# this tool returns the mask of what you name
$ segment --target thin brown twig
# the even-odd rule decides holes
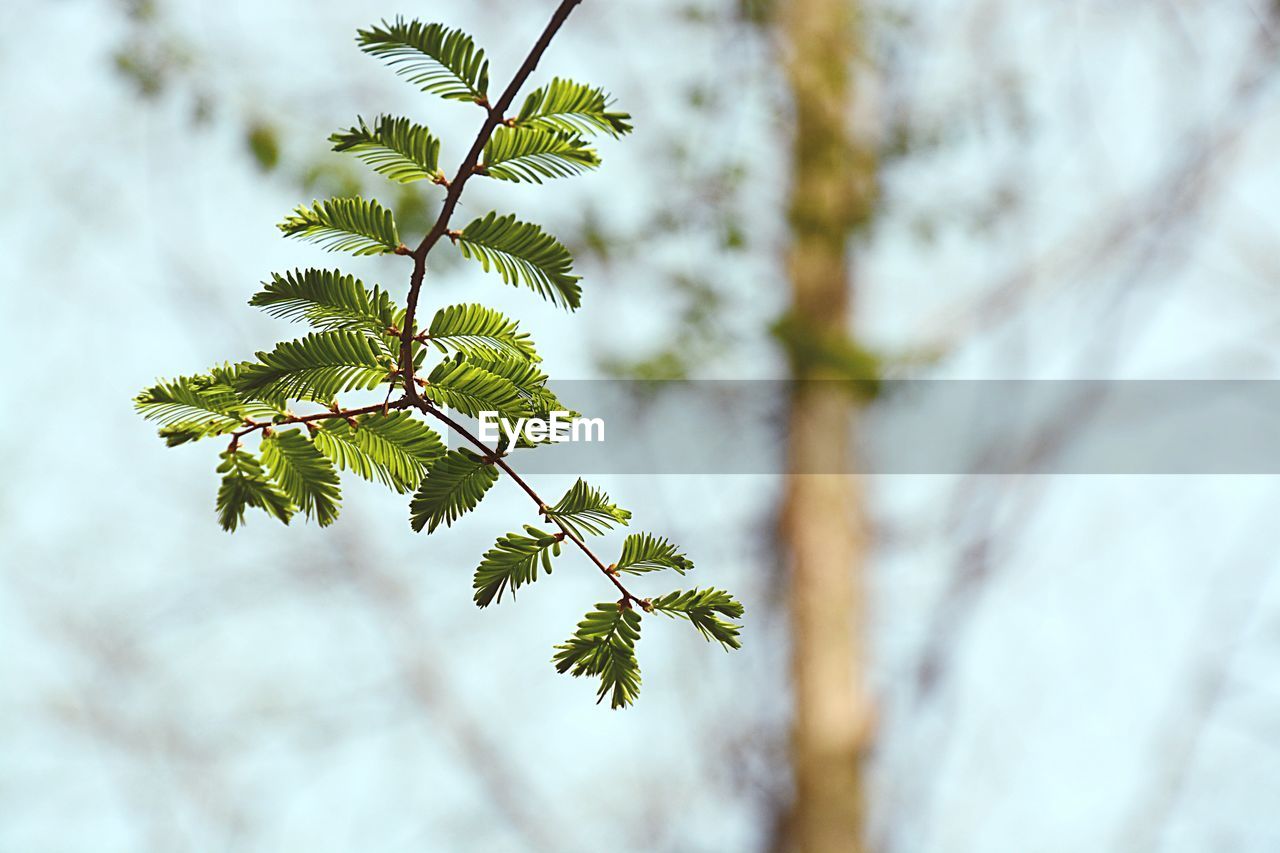
[[[273,427],[294,424],[307,424],[319,421],[341,418],[348,419],[359,415],[409,407],[410,401],[405,398],[401,398],[394,401],[389,400],[385,403],[348,409],[337,409],[303,416],[291,415],[279,421],[252,421],[243,428],[232,433],[233,445],[242,437],[255,431]]]
[[[580,0],[562,0],[530,52],[497,101],[491,105],[480,103],[488,112],[474,143],[459,167],[452,181],[447,183],[447,192],[438,218],[421,242],[410,254],[415,262],[406,303],[406,313],[401,338],[400,360],[405,379],[406,397],[415,402],[419,399],[413,378],[412,355],[415,319],[419,296],[425,275],[425,264],[427,256],[440,239],[448,233],[450,221],[468,179],[472,176],[490,137],[496,128],[504,122],[504,113],[511,105],[518,92],[535,68],[553,38]]]
[[[547,514],[549,506],[541,497],[495,450],[490,448],[463,426],[422,398],[416,387],[421,381],[413,366],[413,343],[422,341],[422,336],[415,333],[415,318],[419,295],[425,278],[426,257],[443,236],[455,239],[458,232],[450,230],[449,225],[468,177],[483,172],[477,165],[485,146],[496,127],[508,123],[504,115],[551,41],[570,13],[582,0],[562,0],[543,32],[497,102],[479,104],[487,110],[487,116],[471,148],[452,181],[439,181],[448,191],[437,221],[415,250],[396,252],[413,258],[414,263],[403,324],[399,332],[401,346],[399,374],[404,377],[405,395],[392,403],[389,390],[387,402],[354,409],[341,409],[305,416],[291,416],[279,422],[253,422],[232,434],[232,448],[245,434],[283,424],[303,423],[413,407],[441,421],[483,453],[483,459],[499,468],[531,498],[545,517],[560,529],[560,538],[571,540],[621,593],[620,606],[637,605],[648,612],[649,601],[632,594],[621,582],[614,567],[603,562],[578,535],[560,520]]]
[[[496,466],[515,482],[537,505],[542,513],[561,530],[562,537],[574,542],[621,593],[621,606],[637,605],[648,611],[649,602],[634,595],[621,583],[614,568],[604,563],[581,538],[560,521],[546,514],[548,505],[538,494],[495,450],[490,448],[463,426],[422,398],[417,389],[419,381],[413,363],[413,344],[423,342],[423,335],[415,332],[415,319],[420,294],[425,277],[426,258],[441,238],[446,236],[455,241],[460,232],[450,229],[450,222],[469,177],[485,173],[479,162],[488,141],[497,127],[510,124],[505,114],[554,37],[572,11],[583,0],[562,0],[528,55],[496,102],[478,102],[487,114],[474,142],[452,179],[435,181],[447,189],[440,214],[417,248],[407,253],[414,261],[406,304],[406,312],[400,333],[400,373],[404,379],[405,396],[398,403],[418,408],[425,414],[440,420],[482,452],[486,461]]]
[[[634,603],[648,612],[650,608],[649,602],[631,593],[618,578],[615,570],[600,559],[583,540],[557,518],[545,515],[548,505],[541,497],[495,450],[490,448],[458,422],[426,401],[421,399],[414,404],[425,414],[441,421],[482,452],[486,461],[496,466],[510,477],[537,505],[544,516],[561,530],[563,537],[575,543],[622,594],[621,604],[628,606]]]

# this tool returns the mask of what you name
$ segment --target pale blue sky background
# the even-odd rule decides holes
[[[242,147],[242,120],[258,112],[281,121],[288,156],[323,149],[323,137],[361,112],[412,110],[458,146],[476,119],[462,107],[422,98],[352,46],[354,28],[403,11],[468,27],[487,48],[503,80],[540,25],[549,3],[171,3],[164,21],[198,51],[194,78],[218,104],[210,125],[193,126],[185,87],[144,105],[109,68],[125,29],[107,2],[17,2],[0,9],[0,100],[10,124],[0,143],[8,201],[0,210],[0,353],[8,367],[0,511],[0,851],[530,850],[731,851],[765,849],[776,799],[785,795],[785,639],[776,610],[769,514],[778,485],[765,478],[603,478],[642,525],[685,542],[706,582],[733,588],[749,606],[746,649],[728,657],[677,625],[645,625],[643,698],[625,714],[592,706],[590,685],[554,675],[547,658],[602,590],[598,577],[570,559],[514,605],[481,613],[470,605],[470,571],[494,537],[531,519],[521,495],[503,486],[458,527],[427,539],[408,530],[403,501],[359,480],[344,483],[345,515],[333,529],[254,523],[232,538],[215,529],[213,448],[164,449],[128,404],[143,383],[249,353],[298,332],[243,305],[270,270],[332,263],[394,287],[400,264],[342,258],[279,239],[274,224],[303,197],[287,178],[258,174]],[[882,732],[874,763],[876,840],[893,851],[1273,850],[1280,841],[1272,791],[1280,790],[1280,626],[1275,483],[1269,478],[883,478],[870,482],[877,532],[873,613]],[[883,8],[875,19],[888,81],[868,89],[864,117],[905,116],[940,143],[889,167],[886,214],[855,263],[861,333],[872,346],[908,356],[901,373],[970,378],[1088,376],[1276,378],[1277,97],[1270,73],[1277,38],[1261,1],[1025,4],[920,0]],[[477,298],[524,318],[557,377],[590,377],[599,354],[646,351],[671,323],[664,273],[711,271],[738,344],[706,376],[772,376],[781,368],[763,329],[782,307],[784,128],[769,42],[716,22],[726,4],[701,3],[713,23],[691,23],[678,4],[585,2],[538,74],[567,73],[609,86],[638,120],[634,138],[604,145],[601,172],[541,188],[477,187],[465,211],[514,210],[569,235],[586,203],[620,226],[696,205],[697,176],[730,157],[748,164],[750,179],[728,203],[751,228],[747,252],[720,250],[713,228],[692,226],[624,263],[586,267],[586,308],[570,318],[472,269],[449,267],[432,284],[432,299]],[[941,660],[941,678],[926,692],[917,679],[923,659]],[[693,85],[712,92],[711,112],[687,108]],[[692,159],[671,157],[671,138],[683,138]],[[572,479],[548,477],[538,485],[553,494]]]

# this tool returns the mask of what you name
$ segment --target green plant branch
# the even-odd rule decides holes
[[[420,399],[413,379],[412,350],[416,312],[420,293],[425,276],[426,258],[441,238],[449,233],[449,224],[468,179],[475,174],[486,144],[498,126],[505,124],[505,112],[509,109],[520,89],[534,70],[552,40],[572,11],[583,0],[562,0],[528,55],[496,102],[491,104],[479,102],[488,114],[474,142],[451,181],[445,180],[441,185],[447,188],[441,211],[434,225],[410,255],[414,260],[401,339],[400,361],[405,377],[405,395],[416,404]]]
[[[415,249],[403,243],[391,211],[374,199],[339,197],[298,207],[279,227],[286,235],[359,256],[396,254],[413,261],[404,310],[384,290],[337,270],[310,269],[271,278],[249,302],[278,318],[310,323],[314,331],[256,354],[258,361],[215,366],[206,373],[160,380],[135,396],[135,405],[170,447],[216,436],[231,436],[217,469],[222,478],[215,505],[222,528],[234,532],[253,508],[286,523],[300,512],[326,527],[337,517],[342,499],[339,470],[380,482],[401,494],[412,493],[409,524],[429,533],[473,510],[503,473],[525,492],[554,533],[526,524],[525,533],[502,536],[486,554],[474,576],[474,601],[482,608],[549,573],[567,539],[612,583],[620,598],[595,604],[553,656],[556,671],[601,679],[597,695],[617,708],[633,704],[642,684],[634,647],[640,636],[642,612],[681,618],[727,649],[738,648],[742,606],[722,589],[677,590],[651,600],[634,595],[621,576],[668,569],[682,575],[694,566],[671,542],[644,532],[628,535],[617,563],[605,563],[586,540],[630,521],[631,513],[581,479],[551,505],[508,463],[506,442],[490,447],[454,417],[490,411],[527,415],[560,409],[530,335],[502,313],[476,304],[442,306],[424,330],[415,321],[429,254],[444,239],[510,285],[524,286],[564,308],[579,308],[582,292],[568,249],[538,225],[492,211],[458,231],[450,223],[470,176],[538,183],[599,166],[599,157],[578,134],[602,132],[617,138],[631,129],[626,112],[612,111],[606,91],[559,77],[527,97],[516,118],[507,118],[515,98],[579,0],[560,0],[550,20],[499,98],[488,98],[488,60],[469,35],[441,24],[398,18],[358,32],[358,43],[426,92],[482,106],[486,119],[451,181],[438,168],[439,139],[407,118],[385,116],[333,136],[335,150],[349,151],[393,182],[429,181],[445,188],[440,214]],[[383,402],[344,408],[335,400],[346,392],[382,390]],[[286,409],[292,399],[327,405],[327,410],[300,415]],[[428,372],[418,373],[431,347],[447,355]],[[258,453],[240,449],[242,439],[256,432],[263,440]],[[450,450],[439,433],[458,435],[463,446]]]
[[[490,104],[478,102],[487,112],[486,119],[452,180],[439,181],[447,190],[441,211],[434,225],[415,249],[408,253],[414,262],[406,304],[406,312],[401,331],[400,371],[404,378],[405,396],[400,402],[416,407],[425,414],[441,421],[480,451],[486,460],[500,469],[520,487],[542,511],[548,505],[531,486],[497,453],[455,420],[423,399],[418,391],[419,380],[413,366],[413,343],[419,338],[414,333],[416,312],[422,287],[425,280],[426,258],[442,237],[456,238],[458,232],[449,230],[450,221],[469,178],[484,171],[478,166],[486,144],[497,128],[508,123],[505,114],[558,31],[581,0],[562,0],[528,55],[496,102]],[[564,537],[573,542],[613,584],[622,595],[619,605],[628,606],[635,604],[648,611],[648,601],[632,594],[621,582],[614,571],[598,557],[582,539],[564,526],[559,520],[552,518]]]

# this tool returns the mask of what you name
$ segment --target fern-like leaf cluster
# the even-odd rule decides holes
[[[508,355],[534,362],[540,361],[529,335],[519,330],[518,322],[509,319],[495,310],[476,304],[447,306],[436,312],[423,338],[431,342],[442,352],[452,350],[467,356]]]
[[[498,479],[498,471],[491,463],[465,448],[449,452],[431,467],[414,496],[410,506],[411,523],[414,530],[420,531],[425,527],[430,534],[441,524],[450,526],[465,513],[475,509],[488,491]]]
[[[539,569],[549,576],[552,571],[552,558],[560,555],[563,536],[547,532],[530,525],[524,525],[525,535],[511,533],[499,538],[492,549],[486,553],[474,576],[475,602],[482,609],[495,601],[500,602],[504,591],[510,589],[513,599],[517,588],[537,581]]]
[[[640,574],[670,569],[682,575],[693,569],[693,563],[679,551],[678,547],[665,539],[646,533],[636,533],[628,536],[624,541],[622,553],[614,568],[618,571],[629,574]]]
[[[384,381],[395,366],[391,356],[368,336],[351,331],[336,330],[309,334],[301,339],[279,343],[273,351],[257,353],[258,362],[247,365],[239,375],[236,390],[249,397],[274,401],[301,400],[325,403],[335,400],[341,392],[374,389]]]
[[[438,434],[407,412],[391,412],[387,414],[364,414],[348,420],[336,418],[325,421],[312,433],[316,447],[340,469],[350,471],[367,480],[377,481],[402,494],[413,491],[422,480],[433,463],[445,454],[445,448]]]
[[[575,634],[558,647],[553,659],[557,671],[577,677],[584,676],[599,677],[600,683],[597,693],[597,703],[609,696],[611,708],[617,709],[634,703],[640,691],[641,677],[635,649],[641,630],[641,615],[634,609],[612,601],[598,604],[578,625]]]
[[[685,592],[676,591],[652,600],[651,610],[673,617],[680,617],[689,621],[707,639],[719,642],[727,649],[739,649],[741,644],[739,639],[740,627],[728,619],[740,619],[745,609],[729,593],[717,589],[695,590]]]
[[[392,213],[377,202],[354,197],[330,199],[324,202],[315,202],[311,208],[300,206],[278,226],[285,235],[313,242],[331,251],[349,251],[358,256],[394,253],[401,244]]]
[[[271,280],[263,283],[263,289],[252,297],[249,305],[262,308],[270,316],[297,322],[306,322],[323,331],[343,330],[364,332],[380,343],[388,337],[388,330],[397,328],[403,321],[404,311],[396,306],[388,293],[376,286],[371,291],[359,280],[338,270],[307,269],[272,275]]]
[[[256,353],[254,360],[218,365],[203,373],[159,381],[137,394],[135,406],[170,446],[220,438],[228,443],[217,464],[216,514],[223,529],[235,531],[253,509],[286,524],[300,514],[325,527],[337,521],[341,506],[341,472],[379,483],[409,498],[409,522],[415,531],[433,532],[474,510],[505,472],[536,502],[543,524],[500,536],[484,555],[473,577],[474,602],[483,609],[548,575],[566,545],[582,550],[622,596],[595,606],[553,655],[557,671],[599,679],[598,698],[617,709],[634,703],[642,683],[635,649],[646,612],[686,620],[707,639],[737,649],[743,607],[722,589],[675,591],[649,600],[633,594],[621,580],[668,571],[684,575],[694,566],[672,541],[645,532],[626,535],[616,562],[605,564],[586,542],[630,523],[631,513],[581,479],[553,504],[545,504],[508,461],[547,442],[505,438],[488,448],[454,418],[494,412],[510,420],[571,414],[552,389],[532,338],[515,320],[481,304],[440,305],[423,328],[415,316],[429,252],[446,235],[467,260],[566,309],[580,308],[582,291],[569,249],[539,226],[509,214],[489,213],[454,231],[448,222],[468,177],[535,183],[576,175],[601,165],[586,135],[623,136],[631,131],[630,119],[602,89],[558,77],[527,95],[517,113],[504,115],[550,37],[545,35],[504,95],[489,103],[489,60],[469,35],[441,24],[397,18],[358,32],[357,44],[425,92],[483,106],[487,119],[461,174],[450,179],[439,169],[445,141],[409,118],[386,115],[358,123],[329,137],[335,151],[357,158],[394,183],[431,182],[447,193],[440,219],[415,250],[403,245],[392,211],[373,199],[340,196],[297,208],[278,226],[285,235],[358,256],[397,254],[413,261],[406,300],[398,289],[369,284],[339,269],[304,268],[271,275],[249,302],[276,319],[309,325],[309,333]],[[471,446],[451,449],[428,421],[441,421]],[[428,369],[426,360],[433,352],[443,359]],[[353,394],[368,394],[365,401],[339,400]],[[564,11],[553,18],[550,35],[563,19]]]
[[[544,514],[578,537],[588,534],[601,535],[616,524],[627,525],[631,517],[631,513],[612,504],[608,496],[601,490],[590,486],[580,478],[561,499],[557,504],[546,509]]]
[[[287,524],[296,510],[294,506],[278,487],[269,481],[259,460],[250,452],[243,450],[228,450],[222,454],[217,472],[222,475],[222,482],[217,495],[216,505],[220,523],[225,530],[234,531],[244,522],[246,509],[250,507],[258,508]]]
[[[542,178],[556,178],[572,176],[598,167],[601,161],[595,151],[576,135],[533,127],[515,127],[511,128],[498,128],[485,146],[481,173],[506,181],[542,183]]]
[[[631,132],[630,114],[609,109],[611,100],[604,90],[565,79],[555,78],[547,85],[528,95],[514,123],[518,127],[542,128],[569,133],[606,133],[616,138]]]
[[[553,303],[572,309],[580,308],[581,298],[580,277],[572,274],[572,257],[564,246],[536,225],[519,221],[512,215],[500,216],[494,212],[472,222],[456,237],[457,246],[464,256],[478,261],[485,271],[495,270],[507,284],[524,284]]]
[[[357,43],[369,54],[382,58],[400,74],[423,91],[453,100],[485,102],[487,98],[489,64],[482,49],[477,48],[472,38],[459,30],[436,23],[429,24],[397,18],[391,23],[383,21],[381,25],[357,32]]]
[[[379,173],[396,182],[407,183],[423,180],[439,181],[443,176],[438,167],[440,142],[428,129],[405,118],[381,116],[370,129],[361,117],[358,126],[330,136],[334,151],[353,153]]]
[[[283,493],[309,517],[314,516],[320,526],[327,526],[336,520],[341,497],[338,476],[330,460],[297,429],[265,435],[261,443],[262,460]]]

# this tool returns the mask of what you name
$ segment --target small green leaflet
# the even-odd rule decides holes
[[[625,537],[621,556],[615,567],[618,572],[630,574],[639,574],[666,569],[671,569],[682,575],[693,568],[693,563],[681,553],[676,546],[665,539],[646,533],[636,533]]]
[[[462,515],[476,507],[499,477],[495,467],[468,450],[452,450],[433,464],[412,500],[410,508],[412,526],[415,531],[420,531],[425,527],[430,534],[442,523],[449,527]]]
[[[270,471],[272,479],[289,498],[310,517],[314,516],[320,526],[328,526],[337,518],[340,500],[340,492],[338,476],[331,463],[299,429],[275,432],[264,436],[261,443],[262,461]]]
[[[475,364],[459,354],[438,365],[427,378],[427,385],[423,391],[424,396],[440,406],[450,408],[475,418],[483,411],[494,411],[504,417],[515,418],[528,414],[527,398],[516,385],[506,378]]]
[[[559,556],[563,535],[553,534],[525,524],[526,535],[511,533],[498,539],[493,548],[486,552],[474,578],[474,601],[481,609],[496,601],[500,602],[504,591],[510,588],[513,599],[518,588],[537,580],[540,567],[547,576],[552,573],[552,557]]]
[[[600,678],[597,703],[609,695],[611,708],[615,709],[631,705],[638,696],[641,683],[640,669],[635,654],[635,645],[640,636],[641,618],[637,611],[614,602],[598,603],[578,625],[575,634],[566,642],[555,647],[557,651],[553,659],[557,672],[570,674],[575,677],[595,676]]]
[[[576,175],[600,165],[600,157],[578,136],[539,128],[499,127],[485,146],[481,174],[505,181],[541,183],[544,178],[552,179]]]
[[[479,262],[486,271],[494,269],[507,284],[524,284],[555,304],[572,309],[579,308],[581,298],[580,277],[572,274],[572,258],[566,248],[536,225],[518,221],[513,215],[500,216],[492,212],[482,218],[475,220],[456,236],[456,244],[464,256]]]
[[[518,322],[509,319],[497,311],[477,304],[464,304],[443,307],[436,312],[427,330],[426,339],[443,352],[450,349],[468,356],[509,354],[533,361],[540,361],[528,334],[518,330]]]
[[[249,304],[261,308],[271,316],[292,321],[304,321],[323,331],[344,330],[365,332],[392,352],[387,329],[399,326],[403,320],[403,311],[395,306],[388,293],[376,286],[370,292],[359,279],[338,270],[322,270],[313,268],[272,275],[271,281],[263,282],[263,289],[252,297]]]
[[[424,24],[416,20],[407,22],[398,17],[391,24],[384,20],[381,25],[358,32],[357,42],[365,52],[385,60],[398,73],[425,92],[436,94],[447,99],[482,102],[487,99],[488,63],[482,50],[476,47],[471,37],[457,29],[450,29],[439,23]]]
[[[254,455],[243,449],[224,452],[217,470],[223,477],[217,496],[216,506],[220,524],[225,531],[233,532],[244,522],[246,509],[255,506],[287,525],[295,510],[288,497],[268,481],[261,465]]]
[[[313,436],[316,447],[342,470],[348,470],[365,479],[379,481],[401,494],[412,491],[422,480],[431,464],[445,454],[445,447],[435,431],[406,412],[392,412],[386,415],[376,413],[356,416],[354,425],[344,419],[336,418],[322,422]]]
[[[611,98],[602,89],[560,78],[554,78],[549,85],[540,88],[528,95],[515,121],[516,127],[536,127],[572,133],[589,133],[602,132],[617,137],[631,132],[630,115],[624,112],[608,110]]]
[[[385,382],[394,368],[394,358],[363,334],[349,331],[316,332],[294,341],[280,343],[272,352],[257,352],[259,362],[246,365],[237,378],[237,392],[246,396],[273,401],[296,399],[328,403],[339,393],[354,390],[370,390]]]
[[[358,256],[395,253],[401,244],[392,213],[375,201],[353,198],[333,198],[323,202],[314,202],[311,208],[300,206],[277,227],[287,236],[297,237],[317,244],[330,251],[348,251]]]
[[[601,490],[590,487],[580,478],[561,499],[558,503],[544,511],[547,518],[558,523],[580,539],[586,532],[592,535],[601,535],[615,524],[627,525],[632,513],[611,504],[608,495]]]
[[[427,128],[413,123],[407,118],[380,116],[371,128],[366,125],[363,118],[358,119],[360,125],[332,135],[330,139],[336,152],[351,152],[388,179],[401,183],[409,183],[422,180],[438,181],[444,177],[438,166],[440,143]]]
[[[740,626],[725,620],[722,616],[741,620],[745,608],[724,590],[711,589],[701,590],[695,589],[687,592],[676,591],[654,599],[650,603],[652,610],[674,618],[678,616],[687,619],[709,641],[713,640],[721,643],[726,650],[741,648],[739,637]]]

